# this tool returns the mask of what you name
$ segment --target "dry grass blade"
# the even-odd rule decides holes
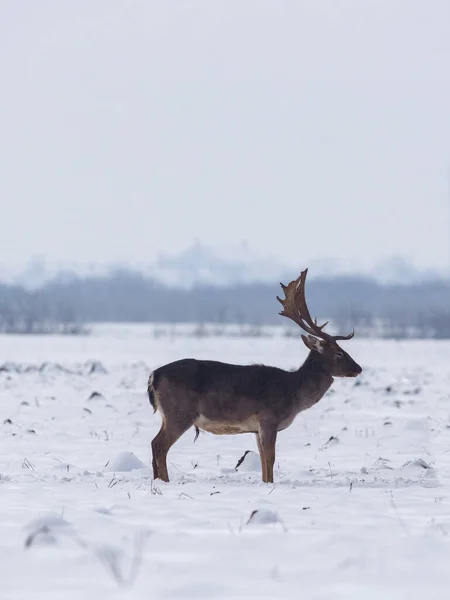
[[[120,587],[131,587],[138,575],[142,564],[142,559],[145,543],[150,534],[149,532],[140,532],[135,535],[133,553],[131,563],[128,575],[125,574],[122,563],[123,561],[120,549],[110,546],[105,546],[97,549],[96,554],[109,573]]]

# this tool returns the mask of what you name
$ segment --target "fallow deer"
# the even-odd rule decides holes
[[[311,318],[305,299],[305,283],[307,272],[306,268],[298,278],[287,285],[281,285],[285,295],[284,299],[277,298],[284,308],[279,314],[292,320],[308,334],[300,336],[309,350],[307,358],[297,371],[287,371],[271,366],[257,365],[239,365],[189,358],[176,361],[161,367],[151,373],[148,382],[148,395],[155,412],[159,411],[162,418],[162,427],[152,442],[152,462],[154,478],[169,482],[166,460],[169,449],[190,427],[195,426],[197,440],[199,429],[215,434],[255,433],[262,466],[262,481],[272,483],[277,433],[287,428],[299,413],[313,406],[322,398],[333,382],[333,377],[356,377],[362,372],[361,367],[337,344],[337,340],[348,340],[354,336],[354,331],[347,336],[331,335],[323,331],[328,322],[321,325]]]

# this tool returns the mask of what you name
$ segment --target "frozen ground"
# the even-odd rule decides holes
[[[237,472],[234,467],[245,451],[257,449],[252,435],[215,437],[203,433],[194,445],[194,430],[188,431],[169,453],[171,483],[151,482],[149,443],[159,427],[159,416],[153,415],[145,395],[147,375],[154,367],[183,356],[207,357],[241,363],[262,362],[292,368],[304,359],[306,351],[300,341],[282,338],[155,338],[148,329],[104,327],[88,338],[40,337],[0,337],[0,413],[0,599],[171,599],[261,598],[300,599],[448,599],[450,590],[450,343],[351,341],[345,346],[366,369],[358,381],[337,381],[320,404],[301,415],[277,440],[276,485],[262,484],[254,456],[249,454]]]

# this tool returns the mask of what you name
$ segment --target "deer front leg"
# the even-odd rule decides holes
[[[265,483],[266,479],[266,464],[264,452],[261,442],[259,433],[256,433],[256,439],[261,462],[262,474],[262,479]]]
[[[267,483],[273,483],[273,470],[275,459],[275,452],[277,433],[277,426],[274,424],[265,422],[260,424],[259,431],[259,438],[265,461],[265,474],[263,470],[263,481]]]

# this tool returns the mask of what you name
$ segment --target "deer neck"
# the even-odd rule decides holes
[[[314,351],[310,351],[305,361],[295,373],[296,379],[296,391],[295,395],[298,405],[299,412],[312,406],[320,400],[331,386],[334,380],[328,369],[326,364],[320,354]]]

